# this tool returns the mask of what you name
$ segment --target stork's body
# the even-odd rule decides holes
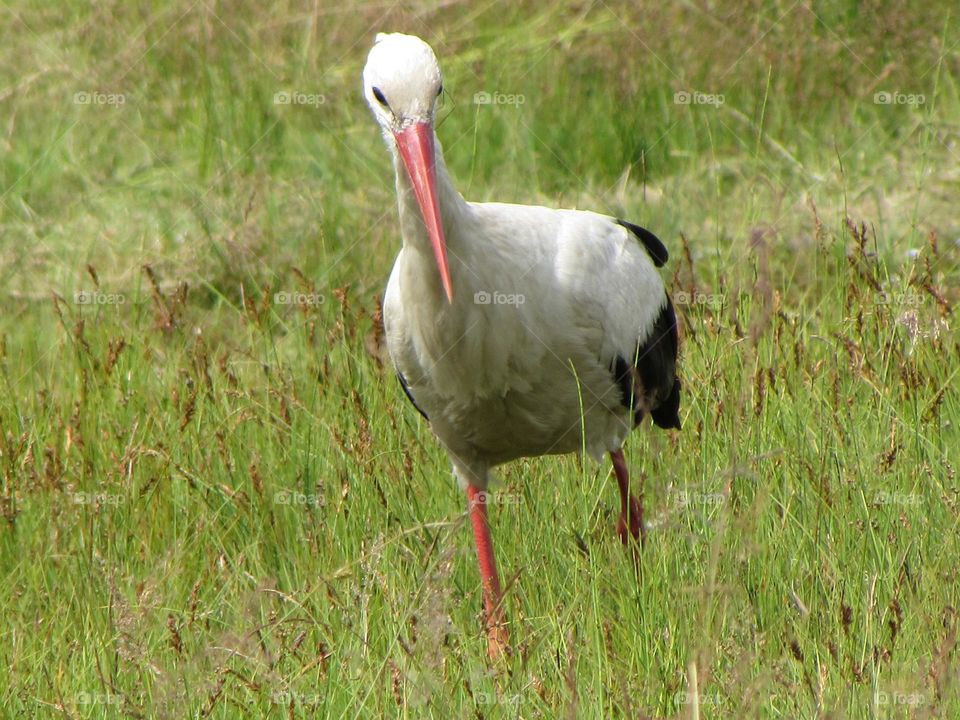
[[[677,337],[675,316],[656,267],[666,261],[666,249],[651,233],[631,224],[591,212],[465,201],[453,187],[432,129],[433,105],[440,83],[432,51],[420,39],[402,35],[380,35],[364,74],[368,97],[394,155],[403,245],[387,286],[383,309],[387,346],[404,388],[450,455],[456,476],[468,493],[484,585],[493,654],[505,642],[500,593],[483,499],[491,468],[519,457],[585,451],[596,457],[611,452],[621,492],[621,536],[642,537],[642,507],[630,494],[621,447],[629,431],[648,413],[660,427],[679,427],[679,383],[675,376]]]
[[[619,449],[634,423],[616,372],[617,360],[633,362],[637,349],[654,331],[658,317],[671,314],[661,279],[645,247],[629,230],[611,218],[593,213],[494,203],[466,203],[453,189],[441,160],[437,161],[437,179],[454,294],[452,304],[444,296],[430,245],[403,167],[397,169],[405,240],[386,289],[384,316],[389,353],[415,403],[431,422],[431,429],[451,454],[460,480],[485,490],[488,468],[521,457],[586,450],[595,457]],[[640,363],[661,360],[658,353],[644,355]]]

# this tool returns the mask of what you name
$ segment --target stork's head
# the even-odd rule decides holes
[[[452,290],[436,185],[436,156],[433,125],[436,101],[442,90],[441,74],[433,49],[418,37],[396,33],[379,33],[369,54],[363,76],[365,97],[382,129],[387,142],[400,157],[414,191],[431,243],[447,299],[452,302]]]

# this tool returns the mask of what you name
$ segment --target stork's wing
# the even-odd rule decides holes
[[[680,428],[679,408],[681,384],[676,375],[676,368],[679,344],[676,316],[669,296],[664,292],[658,313],[642,332],[631,357],[618,352],[611,365],[611,371],[621,391],[622,404],[634,413],[635,424],[640,424],[645,409],[649,412],[654,423],[661,428]],[[668,253],[662,242],[651,231],[619,219],[615,221],[639,240],[656,267],[662,267],[668,259]],[[657,302],[658,298],[648,297],[639,299],[645,303]]]
[[[396,375],[406,396],[414,407],[425,419],[429,421],[429,418],[425,411],[418,405],[411,391],[407,381],[402,372],[397,370]]]
[[[647,407],[655,424],[664,429],[672,428],[681,429],[679,410],[681,382],[676,376],[676,363],[678,352],[678,334],[675,314],[668,296],[666,303],[658,316],[650,337],[637,344],[634,360],[630,362],[621,355],[617,355],[612,365],[611,370],[621,390],[622,404],[634,413],[635,424],[639,424],[643,417],[643,406]]]
[[[652,233],[646,229],[621,219],[617,219],[616,222],[628,230],[642,242],[647,252],[653,261],[656,267],[661,267],[666,264],[669,258],[668,251],[661,241]]]

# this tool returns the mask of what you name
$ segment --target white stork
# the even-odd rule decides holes
[[[509,204],[466,202],[451,182],[434,129],[436,101],[442,90],[441,73],[434,52],[423,40],[409,35],[380,33],[370,52],[363,75],[364,93],[393,155],[403,243],[386,288],[383,312],[387,347],[404,389],[449,454],[456,477],[466,492],[482,579],[489,654],[494,658],[508,650],[501,591],[487,518],[487,489],[493,467],[520,457],[586,451],[597,459],[609,452],[622,496],[618,532],[625,543],[645,538],[642,504],[631,494],[622,445],[629,432],[648,414],[659,428],[679,428],[680,383],[675,374],[678,340],[675,314],[657,269],[667,261],[667,250],[651,232],[630,223],[591,212]]]

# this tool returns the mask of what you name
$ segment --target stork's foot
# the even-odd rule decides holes
[[[617,525],[617,532],[622,544],[638,543],[643,547],[646,542],[646,525],[644,521],[644,509],[642,503],[634,496],[630,494],[627,506],[627,512],[620,515]]]
[[[511,654],[511,649],[509,643],[509,635],[506,627],[502,620],[494,622],[487,622],[488,656],[491,661],[497,662],[506,658]]]
[[[617,527],[618,534],[624,545],[629,545],[636,548],[638,543],[642,548],[646,541],[646,526],[644,520],[644,510],[642,501],[637,499],[630,491],[629,478],[625,459],[622,450],[618,449],[610,453],[618,484],[621,500],[621,512]],[[641,486],[641,499],[643,495]]]
[[[511,648],[509,642],[509,635],[503,610],[503,596],[498,590],[496,595],[489,591],[484,594],[484,608],[482,614],[482,619],[488,642],[488,656],[490,660],[496,662],[507,658],[511,653]]]
[[[494,661],[499,660],[510,653],[507,629],[504,620],[503,595],[494,557],[492,540],[487,519],[487,496],[484,491],[469,485],[467,489],[469,512],[473,527],[483,589],[484,621],[488,639],[488,656]]]

